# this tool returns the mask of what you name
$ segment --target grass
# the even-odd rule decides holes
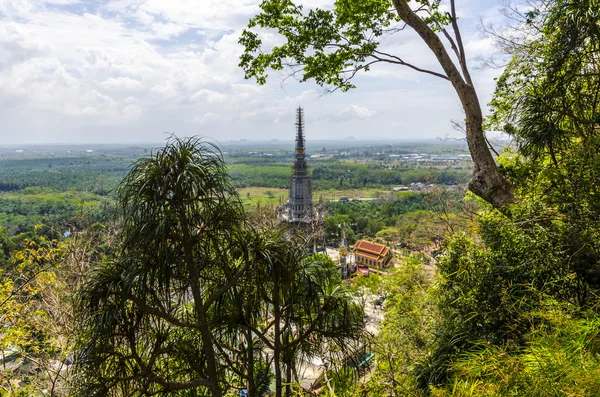
[[[263,205],[278,205],[280,201],[284,202],[287,201],[289,193],[288,189],[273,188],[265,187],[248,187],[236,189],[244,205],[253,207],[258,204]],[[336,200],[342,197],[348,197],[349,199],[358,198],[377,198],[392,194],[396,194],[388,190],[380,189],[348,189],[344,190],[334,189],[313,191],[313,197],[315,201],[320,199],[321,194],[324,200]]]
[[[263,205],[277,205],[281,201],[285,202],[288,197],[288,190],[286,189],[271,188],[265,187],[248,187],[246,188],[239,188],[237,191],[244,205],[253,207],[258,204]]]
[[[380,189],[374,188],[368,189],[331,189],[315,191],[313,193],[314,198],[317,199],[322,195],[324,200],[336,200],[343,196],[350,198],[348,199],[357,198],[376,198],[383,197],[392,193],[391,190]]]
[[[432,389],[434,397],[459,396],[521,396],[544,397],[548,396],[589,397],[600,395],[600,358],[599,354],[600,338],[600,321],[594,316],[590,319],[572,318],[558,310],[548,310],[538,314],[538,323],[527,336],[526,344],[512,349],[508,346],[493,346],[482,343],[481,349],[465,354],[453,364],[454,377],[446,388]]]

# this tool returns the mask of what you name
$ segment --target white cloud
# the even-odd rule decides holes
[[[320,96],[319,95],[317,91],[313,89],[309,90],[302,91],[299,95],[298,94],[295,98],[295,99],[299,104],[306,101],[311,101],[316,99]]]
[[[210,112],[209,112],[200,116],[196,116],[194,117],[190,120],[188,120],[189,123],[198,124],[206,124],[214,122],[220,120],[220,117],[214,113]]]
[[[189,102],[221,103],[228,100],[228,95],[215,91],[208,89],[204,88],[194,93],[190,98]]]
[[[312,83],[299,84],[292,78],[283,83],[284,74],[271,71],[269,85],[262,87],[244,79],[243,72],[238,66],[241,49],[238,40],[241,30],[258,8],[256,0],[112,0],[108,1],[46,0],[0,0],[0,120],[4,120],[1,139],[39,141],[160,140],[164,131],[174,131],[183,135],[197,132],[195,126],[201,126],[221,139],[255,138],[293,138],[294,109],[299,105],[306,106],[308,139],[351,135],[369,137],[376,131],[381,136],[395,136],[397,127],[391,125],[401,119],[405,130],[426,131],[419,136],[440,136],[447,128],[449,115],[460,109],[451,88],[446,82],[394,65],[375,65],[369,73],[357,76],[358,90],[321,96],[321,89]],[[383,42],[383,48],[424,67],[438,69],[434,58],[414,34],[403,32]],[[464,37],[469,52],[488,52],[490,44],[471,32]],[[475,80],[487,95],[490,91],[492,73],[476,73]],[[331,6],[332,0],[302,1],[308,6]],[[281,38],[269,33],[264,41],[270,45],[280,42]],[[3,136],[8,129],[20,132]],[[465,20],[476,18],[465,12]],[[41,131],[47,131],[49,137],[43,138]]]
[[[128,77],[122,77],[112,78],[112,77],[98,84],[102,87],[111,90],[117,90],[121,89],[126,90],[136,90],[141,89],[145,86],[142,82]]]
[[[465,46],[465,51],[471,56],[475,56],[490,55],[497,51],[491,38],[483,38],[479,39],[473,39],[468,41]]]
[[[355,105],[351,105],[338,113],[337,116],[344,115],[348,115],[352,117],[355,117],[359,119],[367,119],[373,116],[377,113],[376,111]]]
[[[345,107],[338,112],[332,115],[323,115],[320,119],[321,122],[336,123],[346,122],[350,121],[359,120],[366,120],[377,114],[377,112],[371,109],[364,107],[352,104]]]

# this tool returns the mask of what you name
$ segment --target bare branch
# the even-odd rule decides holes
[[[451,119],[450,122],[452,128],[456,131],[461,132],[466,134],[466,128],[464,124],[464,122],[459,122],[461,121]]]
[[[462,141],[466,142],[468,140],[465,138],[461,138],[451,137],[451,136],[447,134],[446,136],[442,137],[440,136],[436,138],[436,139],[444,141],[453,140],[458,141]]]
[[[397,56],[379,51],[374,49],[373,53],[388,57],[388,59],[379,57],[378,55],[370,55],[378,60],[382,61],[401,65],[406,66],[412,69],[423,73],[430,74],[443,79],[448,80],[450,79],[447,76],[437,72],[422,68],[416,66],[412,64],[406,62]]]
[[[488,136],[484,134],[485,140],[490,150],[493,151],[496,156],[499,156],[499,154],[495,149],[488,139],[487,137]]]
[[[446,29],[440,22],[440,21],[435,18],[433,8],[429,2],[427,2],[427,3],[429,7],[428,12],[437,26],[444,35],[448,41],[450,45],[458,60],[460,61],[461,57],[461,54],[455,42]]]
[[[455,4],[455,0],[450,0],[451,10],[451,18],[453,30],[456,38],[456,42],[458,47],[458,57],[460,65],[462,70],[463,76],[468,84],[472,86],[473,84],[467,65],[466,57],[462,40],[461,34],[459,29],[456,15]]]

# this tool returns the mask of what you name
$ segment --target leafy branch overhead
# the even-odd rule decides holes
[[[245,78],[255,78],[259,84],[265,84],[268,77],[267,70],[287,71],[289,76],[296,77],[302,82],[312,79],[318,84],[332,90],[346,91],[355,87],[351,79],[360,71],[369,71],[372,65],[380,63],[399,65],[449,81],[455,89],[465,113],[466,136],[474,163],[474,175],[469,185],[469,189],[498,208],[514,201],[512,190],[498,170],[483,131],[481,107],[467,65],[467,59],[459,27],[454,0],[450,0],[448,13],[440,10],[440,0],[421,0],[413,2],[404,0],[367,0],[363,1],[343,0],[335,1],[331,8],[323,9],[318,8],[306,10],[291,0],[264,0],[260,6],[262,12],[249,21],[248,28],[244,30],[239,40],[245,49],[240,59],[240,66],[245,72]],[[416,65],[400,56],[385,51],[380,46],[383,41],[408,27],[413,29],[437,59],[441,70],[432,70]],[[264,30],[275,30],[283,40],[283,44],[273,45],[264,42]]]
[[[370,71],[371,65],[382,62],[407,66],[415,70],[448,79],[441,73],[416,66],[395,55],[379,50],[380,41],[403,30],[406,26],[400,19],[388,0],[377,0],[356,2],[348,0],[338,1],[332,10],[314,9],[304,12],[302,5],[295,5],[291,0],[266,0],[261,5],[263,12],[252,19],[249,24],[249,28],[243,31],[240,42],[245,48],[240,64],[246,73],[246,78],[256,78],[259,84],[266,84],[267,69],[280,70],[287,68],[295,75],[302,72],[301,82],[313,79],[321,86],[330,86],[346,91],[355,87],[350,81],[358,71]],[[263,42],[253,28],[276,29],[288,41],[280,46],[275,46],[269,54],[261,52]],[[420,9],[427,12],[427,19],[434,30],[440,30],[451,18],[439,12],[437,2],[428,6],[422,5]]]

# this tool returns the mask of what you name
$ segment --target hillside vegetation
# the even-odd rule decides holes
[[[600,29],[599,0],[553,0],[515,16],[520,34],[497,38],[511,60],[498,81],[487,126],[511,135],[515,144],[495,157],[512,199],[499,202],[456,187],[443,189],[444,182],[467,182],[462,169],[395,167],[385,161],[367,163],[334,159],[314,164],[313,175],[317,192],[347,188],[380,197],[372,201],[347,200],[327,202],[326,239],[338,246],[342,232],[350,243],[359,238],[378,240],[392,248],[398,266],[344,282],[332,258],[310,252],[311,241],[277,225],[271,205],[279,201],[290,175],[289,167],[278,160],[230,161],[204,140],[170,138],[161,149],[140,155],[90,158],[89,169],[80,169],[87,158],[8,160],[0,178],[0,319],[0,396],[290,396],[309,393],[332,397],[385,396],[596,396],[600,394]],[[388,18],[389,2],[340,2],[336,5],[349,12],[343,16],[369,19],[374,11]],[[391,192],[390,187],[414,181],[438,184],[427,191]],[[307,367],[314,364],[322,374],[314,385],[303,384]],[[367,322],[374,311],[384,318],[377,328]],[[267,1],[263,6],[289,4]]]

